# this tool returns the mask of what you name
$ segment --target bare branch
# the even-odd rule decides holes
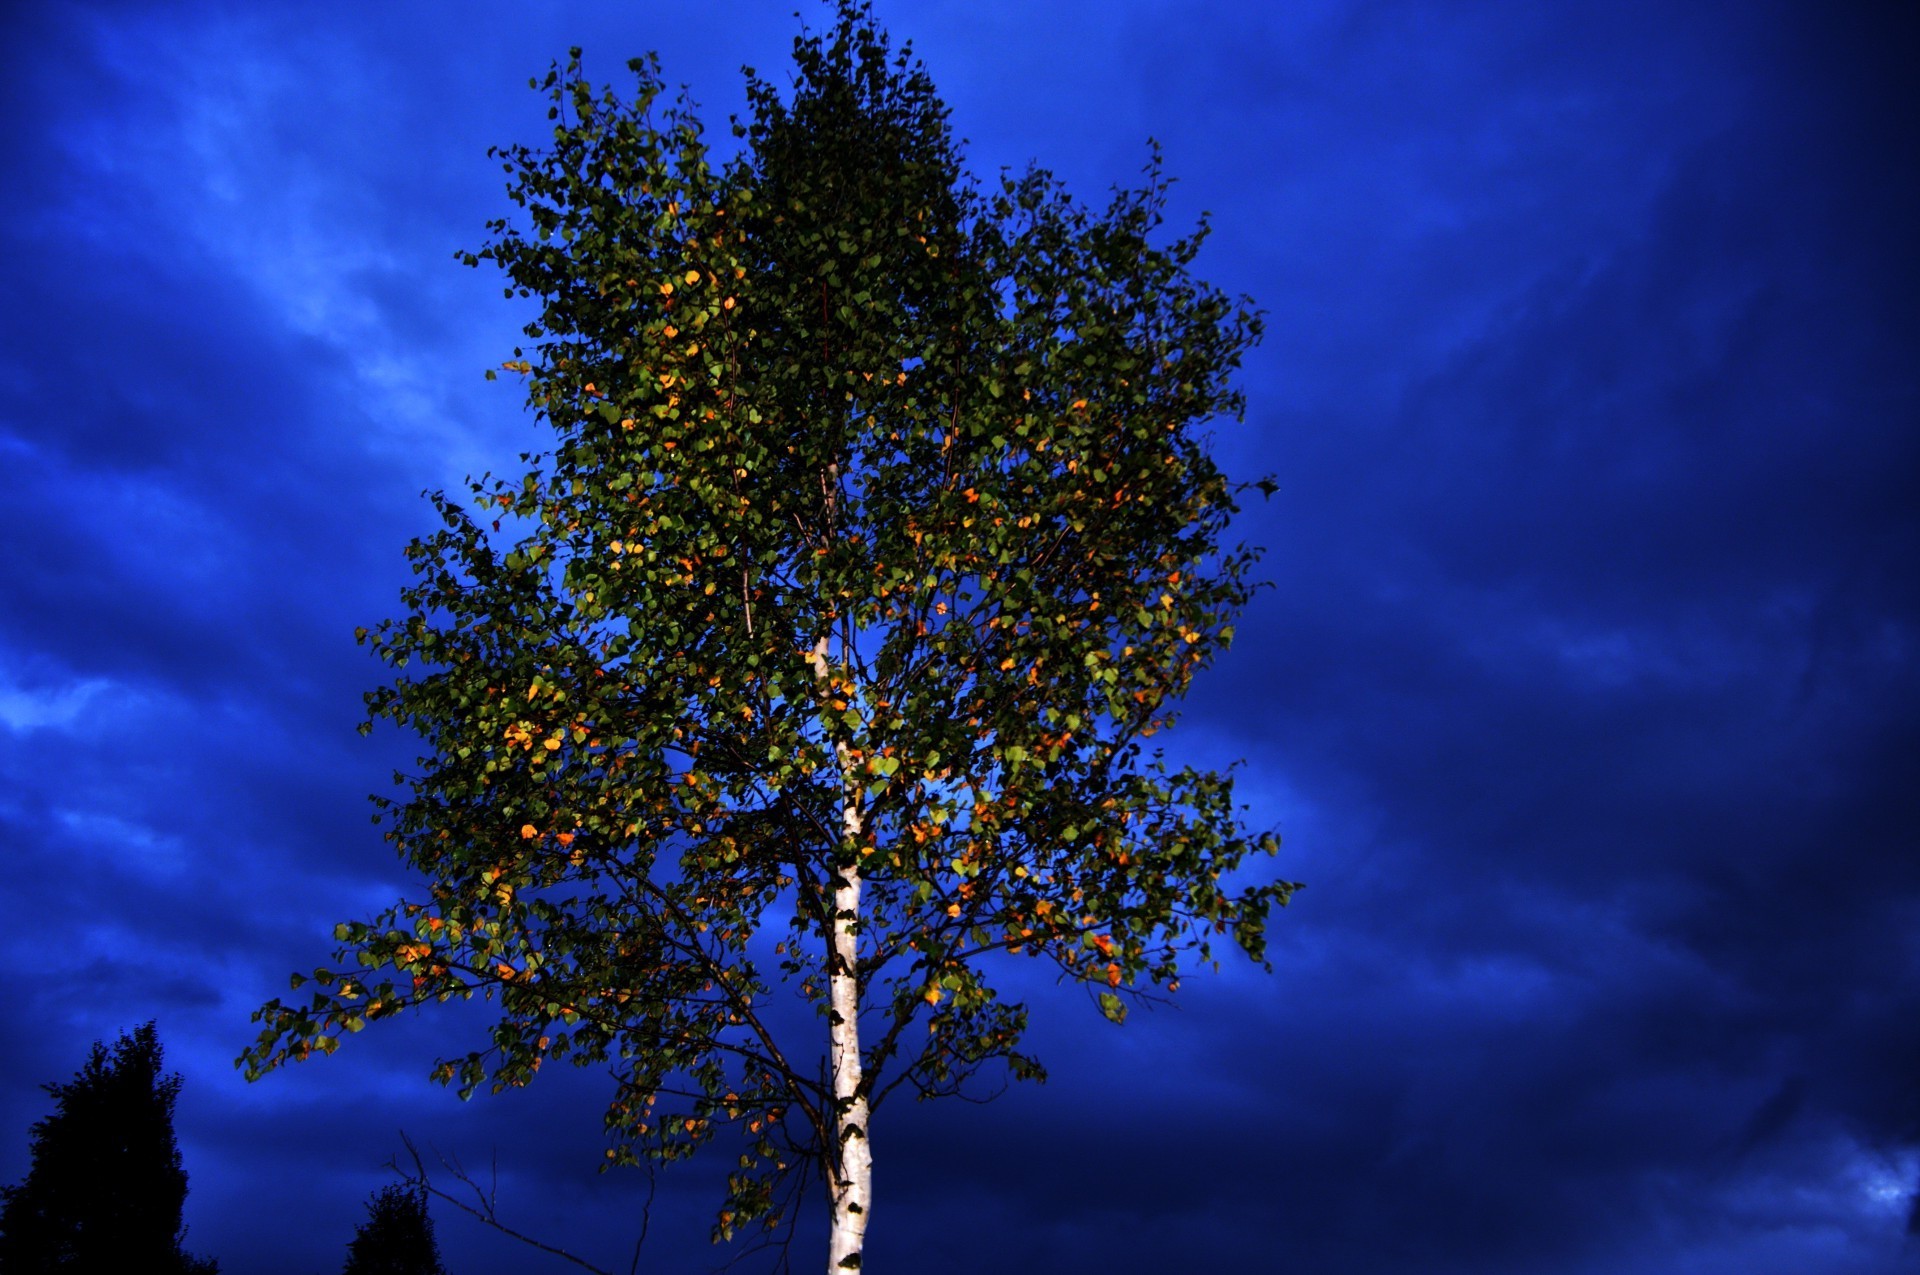
[[[457,1181],[471,1190],[479,1204],[473,1204],[434,1185],[418,1148],[404,1132],[399,1135],[415,1168],[411,1174],[402,1168],[397,1157],[390,1158],[388,1165],[404,1182],[448,1203],[505,1235],[541,1251],[579,1266],[598,1275],[615,1275],[566,1250],[531,1237],[501,1222],[496,1208],[497,1172],[494,1192],[484,1191],[463,1168],[435,1152],[443,1169]],[[635,1263],[639,1259],[636,1245]]]

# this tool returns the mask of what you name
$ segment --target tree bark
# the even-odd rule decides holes
[[[860,982],[858,944],[862,883],[859,858],[863,830],[862,785],[854,755],[843,742],[835,745],[841,778],[842,840],[834,875],[828,961],[831,1081],[833,1090],[833,1143],[828,1154],[832,1208],[829,1248],[829,1275],[860,1269],[871,1196],[871,1150],[868,1138],[868,1101],[862,1087],[863,1067],[859,1029]],[[815,646],[812,661],[818,679],[828,682],[827,639],[823,634]]]
[[[860,1268],[871,1197],[871,1150],[867,1135],[868,1101],[862,1090],[862,1064],[858,1014],[860,995],[855,925],[860,915],[861,878],[857,863],[841,868],[834,889],[833,953],[830,977],[831,1065],[835,1112],[833,1202],[829,1257],[829,1275]],[[850,823],[858,823],[858,810],[849,802],[847,813]]]

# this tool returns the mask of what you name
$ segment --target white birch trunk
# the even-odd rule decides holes
[[[868,1103],[861,1089],[863,1071],[859,1027],[860,978],[858,962],[858,924],[861,914],[861,876],[857,852],[864,825],[860,802],[861,784],[852,755],[844,744],[835,746],[841,775],[843,844],[853,855],[848,863],[835,871],[832,898],[829,968],[830,1068],[834,1102],[833,1146],[830,1150],[832,1209],[829,1248],[829,1275],[860,1269],[871,1198],[871,1150],[867,1135]],[[815,645],[812,662],[818,679],[828,681],[827,638],[823,635]]]
[[[859,1269],[870,1206],[872,1151],[867,1137],[868,1103],[861,1091],[862,1064],[858,1014],[859,986],[855,925],[860,913],[861,878],[857,864],[846,867],[837,878],[834,891],[833,954],[830,976],[831,1072],[835,1103],[836,1169],[833,1190],[829,1261],[829,1275]],[[849,823],[857,827],[860,812],[849,802],[845,811]]]

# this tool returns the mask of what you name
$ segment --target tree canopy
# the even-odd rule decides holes
[[[57,1105],[54,1112],[32,1126],[31,1168],[23,1182],[0,1190],[0,1273],[7,1275],[141,1271],[187,1275],[216,1275],[217,1263],[184,1253],[182,1216],[188,1181],[173,1131],[173,1112],[181,1085],[180,1077],[162,1075],[163,1052],[151,1021],[118,1039],[113,1048],[95,1042],[85,1065],[71,1081],[44,1086]]]
[[[1261,961],[1269,908],[1296,887],[1234,874],[1276,839],[1244,827],[1229,775],[1175,766],[1150,747],[1193,679],[1231,640],[1256,554],[1226,540],[1236,490],[1209,455],[1208,427],[1243,408],[1229,377],[1259,332],[1258,315],[1189,272],[1205,233],[1161,234],[1167,188],[1155,152],[1141,187],[1089,207],[1039,168],[983,186],[968,177],[927,73],[848,0],[831,31],[796,40],[790,92],[750,73],[737,155],[718,156],[687,101],[668,101],[654,60],[636,60],[630,100],[594,88],[575,53],[546,77],[552,141],[497,151],[527,225],[500,220],[468,263],[492,262],[540,311],[508,363],[553,439],[512,477],[475,479],[464,497],[434,496],[440,529],[412,543],[405,614],[361,633],[394,674],[367,703],[425,744],[400,797],[377,799],[397,849],[426,880],[425,895],[336,931],[347,970],[317,970],[311,999],[267,1004],[249,1074],[335,1047],[342,1031],[452,996],[498,1001],[490,1040],[433,1071],[464,1091],[526,1084],[550,1059],[611,1068],[608,1164],[675,1159],[718,1139],[740,1158],[715,1234],[784,1217],[811,1178],[833,1203],[832,1268],[857,1268],[870,1202],[869,1120],[893,1094],[952,1094],[989,1063],[1042,1075],[1020,1046],[1028,1008],[1000,991],[1020,958],[1049,965],[1116,1023],[1136,997],[1166,994],[1223,939]]]

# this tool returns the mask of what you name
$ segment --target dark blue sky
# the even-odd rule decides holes
[[[1920,301],[1920,171],[1909,86],[1920,55],[1911,5],[1764,3],[940,2],[878,6],[933,71],[977,172],[1039,159],[1089,196],[1137,174],[1149,135],[1164,142],[1178,218],[1214,214],[1202,274],[1270,311],[1269,335],[1246,369],[1249,421],[1218,436],[1229,467],[1282,485],[1243,519],[1271,578],[1172,745],[1203,763],[1243,758],[1253,820],[1286,832],[1281,872],[1310,886],[1276,922],[1272,978],[1235,964],[1116,1031],[1070,992],[1032,988],[1050,1083],[987,1104],[896,1108],[878,1129],[873,1270],[1438,1272],[1510,1275],[1876,1273],[1920,1266],[1920,684]],[[797,27],[790,2],[706,5],[39,3],[8,8],[0,54],[0,782],[9,1009],[0,1042],[0,1182],[25,1173],[28,1127],[92,1042],[154,1016],[179,1071],[191,1247],[238,1275],[334,1271],[400,1131],[498,1171],[509,1216],[623,1269],[645,1182],[598,1174],[600,1081],[584,1072],[465,1107],[424,1079],[436,1051],[466,1049],[472,1014],[380,1025],[328,1059],[246,1086],[232,1068],[253,1007],[326,955],[332,923],[383,906],[405,880],[365,815],[406,745],[355,734],[360,692],[380,677],[351,630],[396,611],[404,541],[430,521],[418,494],[541,445],[513,390],[481,381],[525,321],[491,278],[453,263],[508,206],[487,145],[539,137],[545,110],[524,82],[575,43],[603,79],[647,48],[720,119],[740,105],[740,64],[776,73]],[[645,1270],[704,1270],[712,1193],[698,1169],[662,1177]],[[454,1275],[564,1270],[440,1211]]]

